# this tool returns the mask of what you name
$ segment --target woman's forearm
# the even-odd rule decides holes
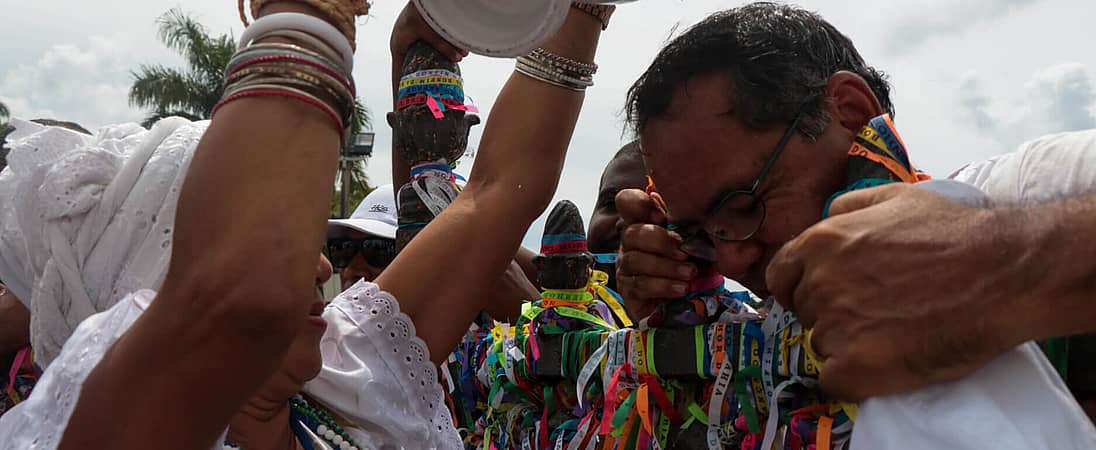
[[[542,213],[553,195],[584,97],[584,93],[565,90],[534,79],[515,71],[496,100],[483,135],[476,161],[469,183],[481,198],[508,202],[516,208],[506,211],[512,219],[530,222]],[[593,62],[601,29],[601,23],[590,15],[572,8],[564,26],[554,38],[541,47],[548,51],[580,62]]]
[[[284,98],[262,97],[236,100],[221,108],[196,148],[179,200],[170,269],[155,301],[115,344],[87,379],[60,448],[146,448],[151,441],[159,448],[185,449],[208,448],[247,398],[279,366],[315,295],[315,269],[324,233],[339,146],[339,132],[326,115],[308,103]],[[263,14],[282,11],[313,12],[294,2],[278,2],[264,9]]]
[[[584,95],[516,73],[510,77],[492,108],[469,182],[460,197],[420,233],[376,281],[400,300],[401,308],[413,318],[435,361],[443,359],[467,329],[468,325],[493,293],[490,289],[510,262],[531,222],[544,210],[553,195]],[[599,20],[573,9],[562,29],[545,48],[559,55],[582,62],[592,62],[601,28]]]

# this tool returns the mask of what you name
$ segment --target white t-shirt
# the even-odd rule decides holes
[[[954,173],[949,178],[973,185],[989,195],[994,201],[995,206],[1010,207],[1026,206],[1088,194],[1096,193],[1096,129],[1048,135],[1022,144],[1018,151],[994,157],[984,161],[968,164]]]

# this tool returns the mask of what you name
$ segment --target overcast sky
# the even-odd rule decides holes
[[[1096,3],[1088,0],[880,0],[872,2],[841,0],[803,0],[797,4],[820,13],[850,37],[868,62],[891,75],[898,126],[917,166],[936,176],[945,176],[964,163],[1013,150],[1020,142],[1046,133],[1096,127],[1095,52],[1091,51]],[[212,32],[241,34],[234,0],[189,0],[185,3],[153,0],[41,1],[0,0],[0,98],[17,117],[74,120],[89,128],[111,123],[139,120],[144,113],[126,104],[131,71],[142,63],[183,64],[157,41],[155,18],[176,5],[198,17]],[[627,87],[641,73],[675,28],[689,26],[712,12],[742,4],[737,1],[695,0],[645,0],[619,8],[602,42],[597,61],[601,66],[577,127],[557,198],[573,200],[587,217],[593,206],[600,172],[607,160],[629,137],[623,132],[622,107]],[[360,93],[375,115],[377,142],[369,171],[373,184],[389,183],[391,132],[382,119],[389,101],[387,36],[403,0],[377,0],[371,17],[360,21],[355,74]],[[462,63],[467,92],[486,116],[501,84],[511,71],[512,61],[473,56]],[[525,244],[537,247],[541,225],[538,220]],[[475,128],[470,146],[477,146],[482,127]],[[472,161],[467,161],[459,170],[466,173]]]

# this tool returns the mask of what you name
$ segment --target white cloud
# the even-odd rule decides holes
[[[17,65],[0,78],[0,99],[7,103],[13,115],[28,118],[46,118],[74,121],[90,128],[106,124],[132,120],[139,118],[126,102],[130,80],[129,69],[134,66],[131,55],[124,52],[126,46],[115,40],[100,36],[93,36],[81,45],[59,44],[51,46],[33,63]]]
[[[908,7],[898,11],[892,11],[894,24],[875,24],[878,31],[885,33],[887,41],[886,47],[890,52],[903,53],[931,39],[939,39],[960,35],[970,30],[974,24],[989,22],[1035,2],[1037,0],[938,0],[934,2],[919,1],[907,3]]]
[[[959,86],[958,100],[961,107],[960,111],[969,114],[968,119],[972,120],[978,129],[984,131],[996,131],[997,123],[987,110],[991,102],[989,97],[984,94],[975,72],[968,72],[960,79]]]
[[[1096,102],[1096,93],[1087,67],[1079,63],[1067,63],[1048,67],[1035,73],[1026,86],[1028,104],[1032,107],[1030,119],[1045,132],[1062,131],[1070,131],[1091,128],[1096,125],[1092,109]]]
[[[982,80],[974,73],[964,74],[959,83],[958,101],[960,105],[960,117],[965,120],[971,120],[984,135],[1012,148],[1021,142],[1044,134],[1085,129],[1096,127],[1096,90],[1087,66],[1076,62],[1051,65],[1036,71],[1026,83],[993,98],[985,94]]]

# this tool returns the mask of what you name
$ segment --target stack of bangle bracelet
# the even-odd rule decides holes
[[[354,111],[355,87],[352,75],[352,51],[348,42],[334,26],[315,17],[297,13],[279,13],[262,17],[249,26],[243,35],[237,52],[230,61],[225,72],[223,97],[213,110],[213,116],[224,105],[241,98],[256,97],[281,97],[299,100],[318,108],[329,117],[346,138]],[[295,43],[269,42],[271,37]]]
[[[584,63],[549,52],[541,48],[537,48],[527,55],[517,58],[515,70],[539,81],[571,90],[580,92],[593,85],[593,76],[597,70],[597,65],[592,63]]]

